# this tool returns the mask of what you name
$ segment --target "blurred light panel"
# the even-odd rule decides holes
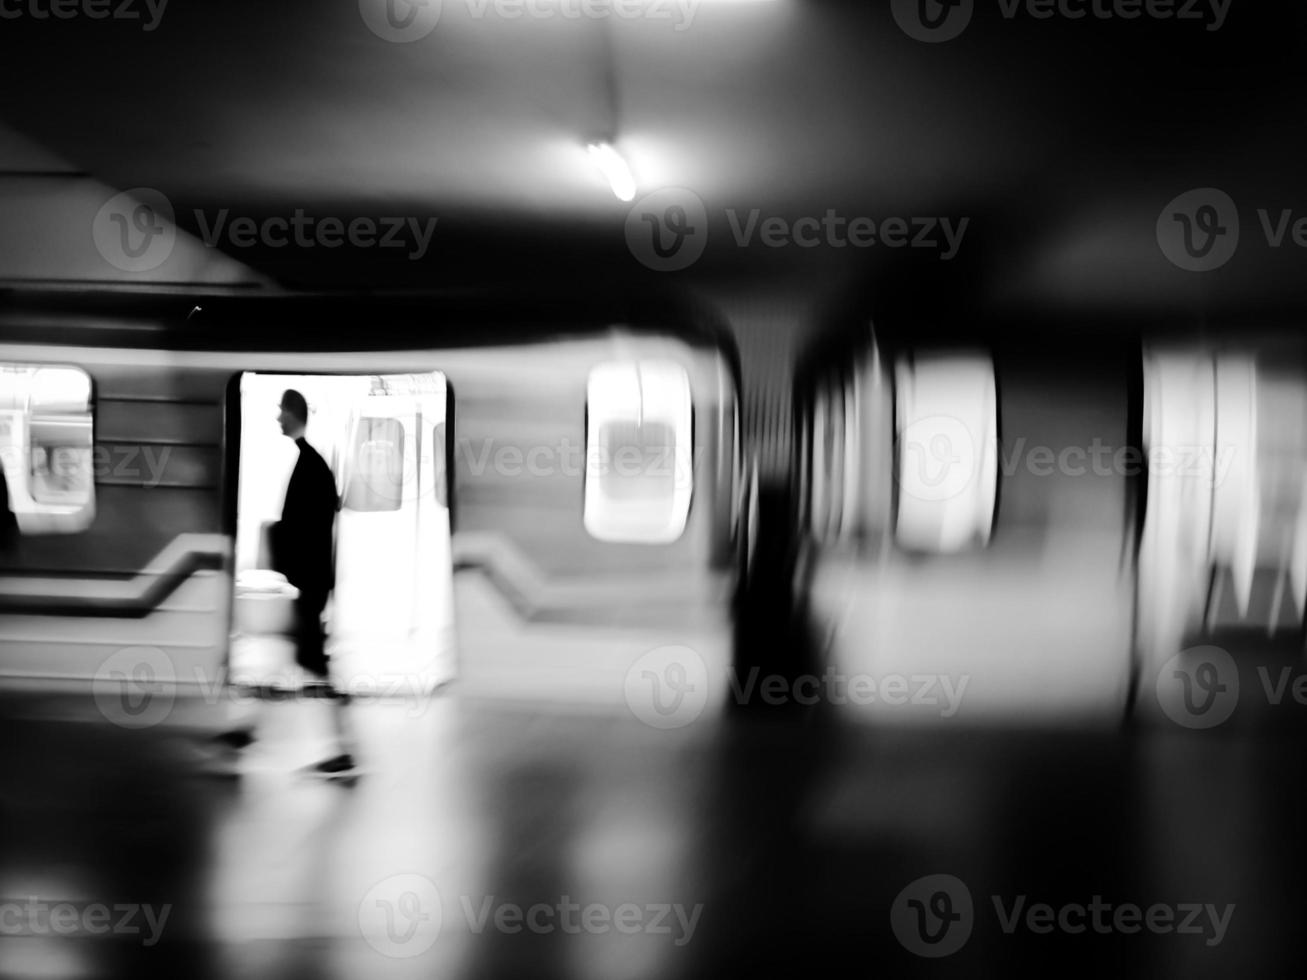
[[[997,402],[992,359],[983,355],[937,355],[901,361],[898,366],[897,395],[899,497],[895,535],[902,548],[940,554],[954,553],[990,540],[997,489]]]
[[[602,541],[655,544],[676,541],[686,526],[692,487],[691,458],[692,401],[688,375],[681,365],[668,361],[614,362],[597,366],[590,373],[587,390],[586,476],[583,524],[592,536]]]

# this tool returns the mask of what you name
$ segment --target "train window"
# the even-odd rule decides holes
[[[1247,618],[1258,562],[1258,549],[1262,519],[1272,515],[1262,513],[1262,496],[1261,475],[1271,476],[1269,464],[1282,463],[1291,467],[1295,461],[1291,452],[1272,462],[1268,452],[1276,433],[1288,430],[1289,426],[1269,426],[1259,433],[1258,403],[1273,387],[1260,377],[1252,355],[1224,354],[1216,358],[1214,380],[1215,450],[1211,456],[1213,463],[1229,470],[1202,474],[1212,486],[1210,550],[1215,568],[1228,568],[1234,585],[1234,597],[1240,617]]]
[[[684,368],[671,361],[614,362],[597,366],[590,372],[587,391],[586,459],[584,506],[584,526],[592,536],[602,541],[653,544],[674,542],[685,529],[692,489],[691,448],[692,405],[689,378]]]
[[[88,527],[94,516],[93,427],[91,378],[76,367],[6,364],[0,365],[0,451],[10,505],[22,534],[77,533]]]
[[[344,508],[359,512],[378,512],[399,510],[402,506],[404,487],[404,430],[401,422],[394,418],[364,418],[358,420],[354,438],[349,480],[344,497]]]
[[[1189,466],[1148,466],[1145,524],[1140,544],[1139,567],[1139,634],[1145,649],[1167,649],[1180,642],[1181,635],[1200,624],[1203,607],[1213,576],[1209,549],[1212,536],[1214,488]],[[1142,435],[1146,460],[1193,459],[1196,448],[1210,456],[1218,423],[1215,368],[1211,352],[1161,348],[1147,351],[1144,358],[1145,409]]]
[[[937,355],[900,360],[897,371],[897,440],[898,502],[895,531],[899,545],[910,550],[943,554],[959,552],[973,545],[987,543],[991,534],[997,489],[997,400],[992,360],[988,356],[963,354]]]

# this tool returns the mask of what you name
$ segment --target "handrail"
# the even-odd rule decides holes
[[[9,575],[0,577],[0,612],[46,615],[139,618],[149,615],[199,569],[223,568],[231,553],[231,538],[221,534],[182,533],[178,535],[140,572],[126,580]]]

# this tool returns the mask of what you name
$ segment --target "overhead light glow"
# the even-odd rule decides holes
[[[608,181],[616,197],[623,202],[630,202],[635,198],[636,182],[628,164],[611,144],[605,142],[589,143],[588,150],[592,161]]]

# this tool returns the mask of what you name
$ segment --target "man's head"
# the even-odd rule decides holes
[[[293,439],[298,438],[303,435],[307,423],[308,409],[306,401],[303,395],[294,389],[288,389],[283,393],[280,403],[280,412],[278,418],[283,434]]]

